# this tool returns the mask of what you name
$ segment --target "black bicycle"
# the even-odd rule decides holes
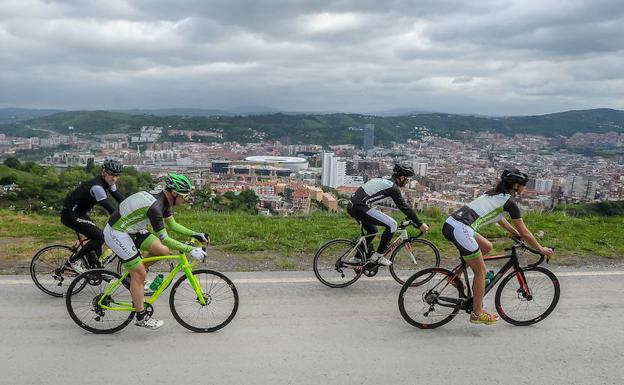
[[[368,250],[367,238],[376,236],[380,233],[365,235],[364,229],[360,227],[361,235],[357,240],[343,239],[334,239],[321,246],[315,255],[313,263],[313,271],[321,283],[333,288],[341,288],[351,285],[360,278],[363,274],[369,277],[375,277],[381,264],[368,260],[373,250]],[[390,255],[389,259],[392,263],[389,268],[391,275],[398,283],[403,284],[414,272],[427,267],[437,267],[440,263],[440,253],[434,244],[427,240],[420,238],[422,232],[415,236],[408,236],[407,226],[413,225],[412,221],[404,221],[394,233],[398,235],[387,248],[385,256]]]
[[[78,274],[75,270],[65,265],[65,262],[72,256],[76,254],[89,240],[81,237],[80,233],[76,232],[77,238],[76,242],[71,246],[59,244],[55,244],[47,246],[39,250],[33,257],[30,264],[30,274],[36,286],[47,294],[56,297],[63,297],[66,293],[68,286]],[[122,261],[117,258],[116,266],[112,266],[116,256],[110,249],[106,249],[102,254],[99,261],[86,256],[82,258],[79,262],[83,268],[87,270],[97,268],[113,268],[117,273],[121,273],[122,267]]]
[[[509,259],[501,269],[497,272],[486,286],[485,295],[500,281],[495,297],[496,310],[503,320],[517,326],[527,326],[539,322],[548,316],[557,305],[560,295],[560,287],[557,277],[549,270],[540,266],[545,260],[548,264],[549,258],[526,245],[522,239],[513,237],[515,244],[506,250],[509,254],[483,257],[487,261]],[[402,287],[398,299],[398,303],[401,315],[407,322],[416,327],[426,329],[436,328],[449,322],[461,310],[471,313],[473,305],[471,287],[464,260],[452,270],[441,268],[432,268],[423,270],[410,277]],[[518,256],[526,251],[540,255],[540,260],[521,268]]]

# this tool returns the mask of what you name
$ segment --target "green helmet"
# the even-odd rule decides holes
[[[165,189],[169,191],[173,191],[179,194],[189,194],[194,187],[190,181],[187,177],[181,174],[173,173],[168,173],[165,179],[165,185],[166,183]]]

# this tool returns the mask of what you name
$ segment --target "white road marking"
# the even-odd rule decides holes
[[[286,278],[243,278],[231,279],[236,284],[271,284],[306,283],[319,282],[315,277],[289,278],[285,277]],[[624,275],[624,271],[617,271],[583,271],[561,272],[554,272],[557,277],[571,277],[594,276],[619,276]],[[31,278],[16,278],[3,279],[0,275],[0,285],[17,285],[34,284]],[[375,281],[393,281],[393,278],[389,276],[382,276],[380,277],[368,278],[368,280]]]

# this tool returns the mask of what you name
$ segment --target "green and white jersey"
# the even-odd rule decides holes
[[[123,232],[130,233],[138,233],[146,230],[147,226],[151,224],[155,232],[158,232],[165,228],[163,218],[171,216],[168,203],[163,193],[155,195],[145,191],[141,191],[132,195],[120,203],[118,210],[113,213],[108,222],[113,229]]]
[[[504,212],[508,212],[512,219],[517,219],[521,218],[520,210],[516,202],[512,199],[510,194],[505,194],[501,193],[496,195],[483,195],[477,198],[451,215],[456,220],[469,226],[476,231],[481,227],[488,224],[499,221],[503,218]]]

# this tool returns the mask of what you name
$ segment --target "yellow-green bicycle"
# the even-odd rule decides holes
[[[176,321],[186,328],[195,332],[214,332],[226,326],[234,317],[238,309],[239,299],[236,288],[230,279],[221,273],[207,269],[193,269],[199,262],[195,261],[191,264],[183,252],[177,255],[146,257],[142,262],[149,263],[164,260],[178,260],[178,264],[170,271],[156,291],[145,301],[145,308],[150,316],[153,312],[153,304],[169,286],[180,271],[184,273],[172,286],[169,296],[170,309]],[[135,312],[130,293],[130,279],[128,270],[122,275],[115,272],[102,269],[94,269],[83,273],[76,277],[68,288],[66,296],[66,305],[71,318],[83,329],[99,334],[113,333],[124,328],[133,320]]]

